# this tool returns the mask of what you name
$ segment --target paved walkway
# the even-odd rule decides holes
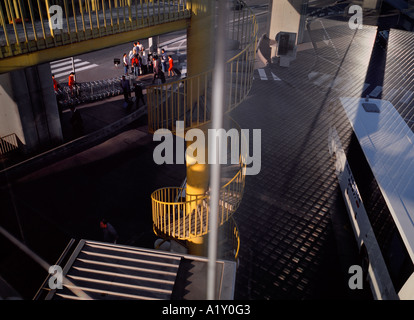
[[[356,36],[343,23],[323,19],[312,24],[310,36],[316,45],[317,51],[310,41],[299,46],[297,58],[289,68],[280,67],[277,60],[265,67],[258,68],[255,72],[255,79],[249,97],[231,114],[242,128],[262,130],[262,166],[260,174],[246,177],[246,188],[242,204],[235,216],[241,234],[240,264],[236,286],[236,299],[369,299],[371,294],[367,291],[352,291],[347,287],[349,265],[357,264],[357,248],[334,171],[334,164],[328,152],[328,133],[332,120],[329,109],[340,95],[359,95],[363,94],[365,72],[369,61],[375,30],[368,27]],[[344,128],[346,118],[334,120]],[[331,35],[334,40],[327,45],[325,34]],[[339,78],[343,79],[342,86],[333,88]],[[321,77],[324,73],[330,77],[314,78],[313,74]]]

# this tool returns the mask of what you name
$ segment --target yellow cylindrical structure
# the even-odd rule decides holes
[[[200,74],[211,69],[213,65],[214,39],[213,35],[214,21],[214,1],[204,0],[194,0],[187,3],[187,9],[192,11],[191,21],[187,30],[187,67],[188,77]],[[207,151],[206,145],[204,150],[205,156],[205,164],[195,163],[197,164],[187,164],[187,176],[186,199],[188,201],[195,198],[195,196],[203,196],[207,192],[209,184],[209,171]],[[196,85],[192,85],[187,88],[186,101],[186,110],[190,110],[200,95],[205,94],[199,89],[205,87],[203,82]],[[189,254],[205,255],[205,251],[204,236],[192,238],[188,241]],[[198,201],[192,201],[190,205],[190,212],[197,210],[197,206],[203,205]],[[191,142],[186,145],[191,148]],[[197,149],[197,153],[203,150]],[[192,150],[189,154],[193,154]]]
[[[214,5],[215,1],[205,0],[194,0],[186,3],[192,11],[191,20],[187,29],[187,68],[188,78],[202,73],[212,69],[213,65],[214,41]],[[187,110],[189,110],[197,100],[199,96],[203,95],[204,83],[204,77],[200,78],[200,83],[194,83],[190,82],[188,85],[186,98]]]
[[[187,239],[187,243],[188,253],[194,255],[201,256],[205,256],[206,254],[206,249],[205,242],[204,240],[205,236],[202,236],[198,237],[192,238],[188,240]]]
[[[196,213],[199,211],[208,210],[203,207],[203,200],[196,200],[205,196],[209,186],[209,172],[207,143],[203,146],[203,150],[200,149],[202,145],[197,145],[197,149],[194,148],[193,141],[188,141],[187,144],[186,161],[187,173],[186,196],[186,201],[188,204],[187,209],[187,213],[194,216],[194,215],[203,216]],[[199,237],[194,237],[188,240],[188,244],[189,254],[204,256],[206,251],[204,241],[204,236],[197,236]],[[202,227],[198,227],[198,225],[190,226],[190,233],[197,234]],[[197,156],[200,156],[199,152],[204,153],[204,163],[197,163],[195,160]],[[204,222],[198,220],[201,225]],[[204,227],[208,229],[208,226]]]

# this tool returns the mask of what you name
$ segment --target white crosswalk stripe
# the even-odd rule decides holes
[[[66,79],[72,71],[72,59],[70,58],[66,58],[68,59],[64,59],[56,61],[50,63],[51,71],[52,74],[54,74],[56,79],[59,80]],[[97,64],[93,64],[87,61],[83,61],[80,59],[74,59],[75,71],[76,73],[94,68],[99,66]]]
[[[263,81],[272,80],[277,81],[281,81],[281,79],[276,75],[272,72],[270,70],[258,68],[257,71],[259,75],[259,79]],[[258,78],[254,76],[254,79],[256,79]]]
[[[327,80],[333,79],[332,78],[332,76],[328,74],[323,74],[314,81],[313,82],[315,85],[320,86],[323,84],[326,84],[332,82]]]
[[[372,97],[378,97],[378,96],[382,91],[382,86],[376,86],[374,90],[369,93],[369,96]]]
[[[282,80],[276,76],[273,72],[271,72],[273,79],[273,80],[278,81]]]
[[[267,77],[264,69],[258,69],[259,75],[261,80],[268,80],[268,79]]]
[[[342,77],[336,77],[334,80],[334,76],[330,74],[327,74],[313,71],[308,74],[308,79],[314,84],[321,87],[328,88],[340,88],[344,85],[346,85],[347,79]]]

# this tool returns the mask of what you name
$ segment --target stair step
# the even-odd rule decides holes
[[[107,243],[85,242],[78,252],[66,276],[73,284],[64,283],[64,289],[56,291],[55,298],[60,299],[72,299],[76,298],[70,288],[76,288],[81,289],[92,298],[97,299],[170,299],[176,279],[181,257],[172,255],[155,253],[148,250],[122,246]]]

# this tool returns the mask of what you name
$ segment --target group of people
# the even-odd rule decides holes
[[[125,52],[122,60],[124,68],[124,74],[128,76],[129,68],[131,68],[131,74],[133,74],[137,77],[147,72],[146,68],[147,64],[147,59],[144,46],[138,41],[133,43],[133,46],[128,56]]]
[[[160,58],[157,54],[146,54],[144,46],[138,41],[133,43],[133,46],[129,54],[125,53],[123,55],[122,61],[124,68],[124,75],[126,76],[130,73],[137,77],[145,74],[152,73],[154,74],[153,83],[154,83],[156,79],[160,79],[163,83],[165,78],[165,73],[169,72],[168,73],[168,77],[172,77],[177,75],[177,71],[174,67],[174,62],[171,55],[167,55],[164,49],[161,50],[161,54]]]
[[[165,74],[168,70],[168,77],[171,77],[177,75],[177,73],[174,67],[174,63],[171,55],[166,55],[165,51],[163,48],[161,52],[161,57],[157,56],[159,55],[154,55],[152,58],[152,67],[154,75],[152,83],[154,83],[156,79],[160,79],[162,83],[165,83]]]

